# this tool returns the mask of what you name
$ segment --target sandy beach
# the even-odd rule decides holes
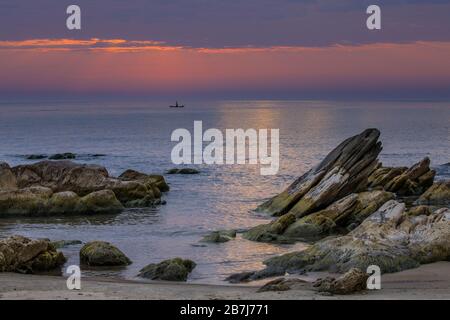
[[[198,300],[221,299],[225,300],[232,299],[244,300],[265,299],[297,299],[301,300],[326,299],[422,299],[450,299],[450,262],[441,262],[425,265],[418,268],[382,276],[382,290],[366,291],[358,294],[342,296],[326,296],[318,294],[309,288],[279,292],[257,292],[257,287],[251,286],[228,286],[181,283],[155,282],[149,283],[111,279],[87,278],[82,279],[82,288],[78,291],[71,291],[66,289],[66,281],[63,277],[36,275],[26,275],[11,273],[0,273],[0,299],[79,300],[94,300],[111,299],[132,300],[141,299],[150,300],[165,299]]]

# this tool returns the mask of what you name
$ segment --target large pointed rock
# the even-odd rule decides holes
[[[297,217],[301,217],[314,211],[325,207],[335,201],[353,192],[363,191],[367,187],[368,181],[368,177],[377,166],[377,157],[382,148],[381,144],[378,140],[380,133],[377,129],[368,129],[360,134],[348,139],[343,142],[336,148],[318,165],[292,183],[286,190],[259,206],[257,210],[267,212],[273,215],[282,215],[288,212],[292,213]]]

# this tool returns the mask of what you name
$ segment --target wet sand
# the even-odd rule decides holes
[[[382,275],[382,289],[369,291],[347,296],[323,296],[306,286],[304,289],[281,292],[269,292],[257,293],[257,287],[249,286],[232,285],[228,286],[181,283],[153,282],[150,283],[101,278],[82,278],[81,290],[69,291],[66,286],[66,280],[62,277],[38,275],[26,275],[11,273],[0,273],[0,299],[49,299],[53,300],[86,299],[144,299],[148,300],[167,299],[184,299],[188,300],[207,299],[312,299],[450,299],[450,262],[438,262],[398,273]]]

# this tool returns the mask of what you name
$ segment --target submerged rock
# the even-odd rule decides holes
[[[167,171],[167,174],[199,174],[200,172],[199,170],[191,168],[185,168],[177,169],[179,168],[175,168]]]
[[[332,294],[344,295],[353,293],[365,290],[367,288],[367,284],[368,274],[364,272],[357,268],[352,268],[347,272],[339,278],[327,277],[323,279],[317,279],[312,285],[320,292],[324,292]]]
[[[303,251],[288,253],[265,261],[266,269],[255,272],[247,278],[251,280],[258,279],[271,275],[306,271],[327,271],[343,273],[355,267],[365,271],[369,265],[378,265],[383,273],[396,272],[416,267],[422,264],[440,261],[448,261],[450,257],[450,208],[441,208],[428,215],[422,215],[416,216],[408,214],[405,204],[390,200],[374,213],[367,218],[362,224],[345,236],[323,239]]]
[[[34,240],[20,236],[13,236],[6,239],[0,240],[0,272],[34,273],[53,270],[64,264],[66,260],[63,254],[57,251],[53,245],[46,239]]]
[[[179,258],[172,259],[166,260],[156,264],[150,264],[145,267],[139,272],[138,276],[154,280],[179,281],[186,281],[188,276],[196,266],[195,262],[187,259],[186,260]]]
[[[434,183],[428,190],[426,190],[420,197],[416,202],[420,204],[437,205],[450,205],[450,180],[446,181]]]
[[[81,248],[80,253],[80,263],[89,266],[124,266],[128,265],[132,263],[130,259],[121,251],[110,243],[102,241],[94,241],[88,243]]]
[[[323,208],[349,194],[366,190],[368,183],[368,177],[373,170],[377,167],[377,157],[381,150],[381,144],[378,140],[380,133],[377,129],[368,129],[360,134],[346,140],[331,152],[327,156],[320,164],[296,180],[283,192],[259,206],[257,210],[267,212],[273,215],[282,215],[288,212],[294,214],[298,218]]]
[[[82,244],[82,241],[78,240],[58,240],[56,241],[52,241],[51,244],[57,249],[64,248],[70,246]]]
[[[33,154],[31,155],[27,155],[26,154],[25,159],[30,160],[40,160],[48,158],[48,156],[44,154]]]
[[[236,236],[236,230],[221,230],[217,231],[214,231],[207,235],[202,238],[201,242],[221,243],[229,241],[235,238]]]
[[[50,155],[48,159],[53,160],[61,160],[74,159],[76,158],[76,154],[72,153],[60,153],[56,154]]]

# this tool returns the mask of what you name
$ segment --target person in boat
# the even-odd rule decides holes
[[[185,106],[183,105],[179,105],[177,100],[176,103],[174,106],[169,106],[172,107],[181,108]]]

